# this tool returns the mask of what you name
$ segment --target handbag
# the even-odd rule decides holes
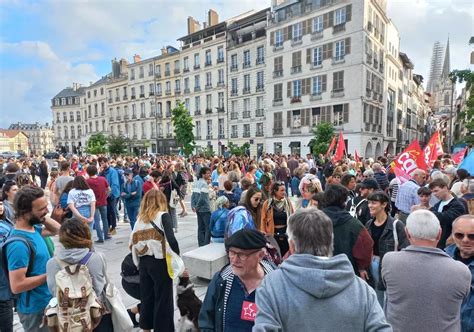
[[[156,225],[153,220],[151,222],[152,226],[162,235],[162,246],[163,256],[165,257],[166,261],[168,274],[171,279],[176,279],[184,273],[185,267],[184,262],[180,256],[174,252],[167,241],[166,237],[162,223],[162,217],[163,213],[159,213],[160,223],[161,228]]]
[[[170,200],[169,204],[171,208],[176,208],[178,206],[179,202],[180,199],[176,189],[173,189],[172,191],[171,189]]]
[[[113,326],[113,330],[116,332],[130,332],[133,328],[133,323],[122,300],[119,290],[116,287],[110,280],[107,271],[107,264],[102,255],[99,255],[101,258],[104,265],[104,275],[106,280],[105,291],[105,296],[108,303],[108,308],[110,309]]]

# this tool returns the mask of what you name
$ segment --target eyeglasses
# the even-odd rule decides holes
[[[247,260],[250,256],[260,251],[262,249],[258,249],[247,253],[239,252],[237,252],[233,250],[229,250],[228,253],[229,259],[232,259],[236,257],[241,261],[243,262]]]
[[[455,233],[454,232],[454,237],[458,240],[463,240],[465,236],[466,237],[471,241],[474,241],[474,234]]]

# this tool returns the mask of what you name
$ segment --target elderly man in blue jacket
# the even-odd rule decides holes
[[[454,221],[452,226],[453,228],[452,235],[454,243],[445,249],[446,253],[454,259],[463,263],[469,268],[472,276],[471,283],[471,292],[468,298],[461,306],[461,324],[462,332],[474,331],[474,216],[466,214],[459,217]]]

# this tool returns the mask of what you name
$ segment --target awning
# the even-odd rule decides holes
[[[290,142],[289,147],[292,148],[301,147],[301,142],[296,142],[292,141],[294,142]]]

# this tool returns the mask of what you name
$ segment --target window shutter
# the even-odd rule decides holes
[[[306,78],[305,80],[306,82],[307,94],[311,94],[311,78]]]
[[[333,90],[339,89],[338,88],[338,73],[340,72],[333,72]]]
[[[340,88],[343,89],[344,89],[344,71],[340,71],[339,77],[340,81]]]
[[[312,49],[311,48],[307,48],[309,49],[306,49],[306,63],[309,63],[307,64],[311,63],[311,53]]]
[[[311,113],[311,109],[306,109],[306,113],[305,115],[306,121],[305,119],[306,126],[310,126],[310,119]]]
[[[323,44],[322,47],[322,59],[324,60],[328,58],[327,51],[327,44]]]
[[[343,115],[344,123],[348,123],[349,121],[349,105],[347,102],[345,105],[344,103],[343,110]]]
[[[292,111],[287,111],[287,127],[290,128],[291,126],[291,122],[292,118],[291,120]]]
[[[327,86],[327,75],[325,74],[326,75],[322,75],[322,80],[321,78],[322,84],[322,92],[326,92]]]
[[[291,40],[292,38],[292,25],[289,25],[287,28],[287,38],[284,40]]]
[[[312,31],[312,19],[307,19],[306,22],[306,30],[305,34],[310,34]]]
[[[346,6],[346,22],[347,22],[351,21],[352,13],[352,5],[350,4]]]
[[[273,46],[274,44],[275,32],[271,32],[270,35],[270,45]]]
[[[325,13],[323,16],[323,28],[325,29],[329,27],[329,13]]]
[[[308,32],[306,31],[307,29],[307,22],[306,20],[302,22],[302,35],[304,35]]]
[[[331,27],[335,24],[333,23],[334,21],[334,11],[332,11],[328,13],[329,17],[329,21],[328,23],[329,27]]]
[[[281,30],[282,34],[282,38],[283,42],[287,40],[288,40],[287,31],[287,29],[286,28],[282,28]]]
[[[291,97],[291,82],[287,82],[287,97]]]
[[[327,45],[328,51],[327,49],[328,55],[327,59],[328,58],[332,58],[333,54],[333,43],[328,43]]]
[[[345,54],[350,54],[351,47],[350,42],[351,42],[351,38],[349,37],[345,39]]]

